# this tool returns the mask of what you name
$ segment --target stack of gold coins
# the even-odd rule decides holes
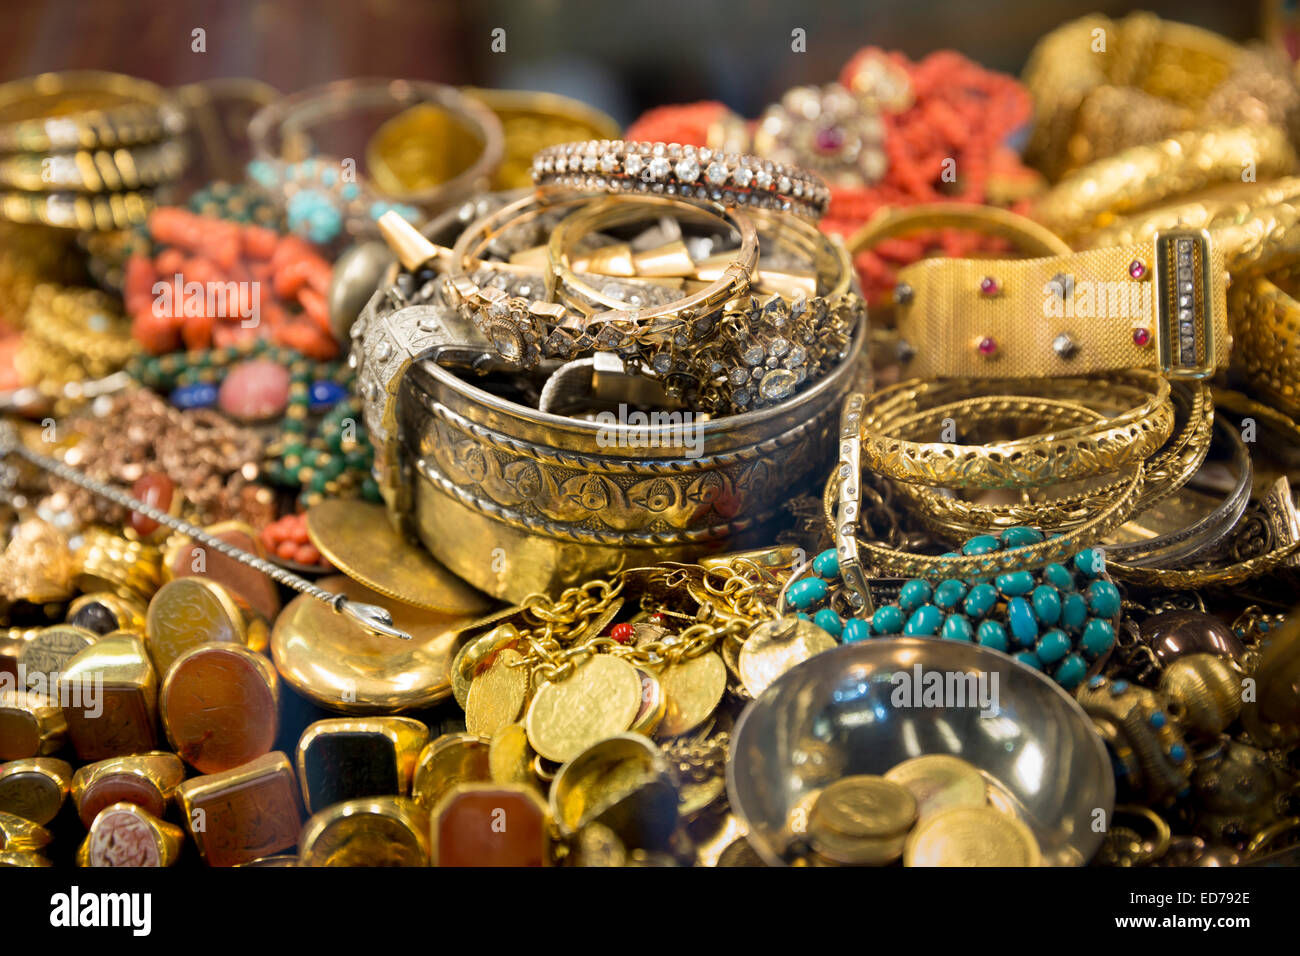
[[[828,786],[818,797],[812,808],[808,822],[808,840],[815,853],[829,862],[844,865],[884,865],[896,861],[901,856],[910,830],[917,817],[917,801],[905,787],[878,776],[859,775],[844,778]]]
[[[143,222],[149,211],[182,175],[187,157],[184,142],[185,114],[166,91],[149,82],[117,74],[91,71],[45,74],[0,85],[0,218],[17,223],[39,223],[56,227],[98,231],[126,229]]]

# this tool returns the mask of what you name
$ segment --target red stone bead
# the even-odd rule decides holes
[[[986,296],[996,296],[1000,291],[1000,286],[996,279],[990,276],[986,276],[981,280],[980,287],[981,293]]]
[[[1136,280],[1140,280],[1145,277],[1147,270],[1145,263],[1140,260],[1133,260],[1130,265],[1128,270],[1130,277]]]
[[[1135,328],[1133,331],[1133,340],[1135,344],[1140,347],[1145,347],[1150,342],[1151,338],[1149,330],[1142,328]]]
[[[663,627],[665,625],[666,619],[664,615],[660,613],[655,613],[650,616],[649,621],[652,625]]]
[[[997,343],[993,338],[986,336],[978,340],[977,348],[980,353],[985,356],[992,356],[997,350]]]
[[[631,642],[634,636],[634,626],[630,623],[625,622],[614,625],[610,632],[610,636],[615,640],[622,644],[627,644]]]
[[[814,136],[814,145],[817,151],[823,153],[833,153],[838,151],[843,147],[845,138],[843,130],[836,126],[821,128]]]
[[[282,414],[289,403],[290,377],[288,370],[276,362],[266,359],[255,359],[237,364],[229,370],[219,390],[218,403],[221,410],[239,421],[252,422],[272,419]]]
[[[169,511],[175,490],[174,482],[163,473],[148,473],[136,481],[132,487],[131,494],[143,502],[162,511]],[[130,516],[130,525],[140,536],[148,536],[159,528],[159,524],[141,513],[133,511]]]

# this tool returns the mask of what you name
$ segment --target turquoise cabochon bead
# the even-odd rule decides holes
[[[877,609],[871,619],[871,630],[878,635],[896,635],[901,632],[905,623],[905,617],[902,609],[894,605],[886,605]]]
[[[984,620],[977,629],[977,640],[980,645],[999,651],[1006,652],[1009,646],[1008,636],[1005,626],[1000,622],[992,620]]]
[[[904,583],[900,590],[897,604],[906,612],[912,612],[930,600],[933,592],[931,586],[927,581],[920,579],[911,579]]]
[[[1074,575],[1063,565],[1055,561],[1046,565],[1043,569],[1044,580],[1061,591],[1066,592],[1075,590]]]
[[[1067,690],[1072,690],[1081,683],[1087,673],[1087,666],[1084,660],[1076,653],[1071,653],[1059,664],[1054,672],[1053,676],[1057,683]]]
[[[946,579],[934,588],[933,603],[945,610],[952,610],[966,593],[966,583],[956,579]]]
[[[1093,615],[1102,618],[1113,618],[1119,613],[1121,606],[1121,596],[1117,587],[1109,581],[1103,580],[1094,580],[1087,588],[1086,594],[1089,607]]]
[[[1088,614],[1087,602],[1081,594],[1074,592],[1065,596],[1062,602],[1062,607],[1060,619],[1060,624],[1067,629],[1077,633],[1083,626]]]
[[[1003,595],[1010,597],[1026,595],[1035,587],[1034,576],[1028,571],[1018,571],[998,575],[995,579],[995,583],[998,589]]]
[[[857,618],[852,618],[844,622],[841,637],[842,643],[851,643],[867,639],[870,635],[870,630],[865,620]]]
[[[912,614],[904,628],[904,634],[910,636],[932,636],[937,633],[944,620],[944,615],[941,609],[932,604],[925,604],[920,607]]]
[[[1018,644],[1023,647],[1032,647],[1036,643],[1039,629],[1038,621],[1028,600],[1022,597],[1014,597],[1008,604],[1007,617],[1009,626],[1012,634]]]
[[[797,609],[807,609],[825,599],[829,592],[829,586],[826,581],[813,577],[808,577],[795,582],[790,586],[786,594],[786,598],[789,604]]]
[[[950,614],[944,621],[941,632],[943,638],[951,640],[970,641],[974,639],[974,629],[969,619],[959,614]]]
[[[812,564],[814,572],[823,578],[830,579],[838,577],[839,573],[839,564],[837,552],[833,548],[824,550],[815,557]]]
[[[1002,544],[1009,548],[1022,547],[1040,543],[1045,539],[1043,533],[1037,529],[1025,526],[1017,526],[1003,530],[1000,536]]]
[[[823,608],[814,615],[813,622],[824,630],[834,636],[839,637],[844,627],[844,623],[838,614],[830,608]]]
[[[1065,658],[1072,648],[1072,641],[1066,633],[1058,628],[1054,628],[1049,630],[1040,637],[1034,651],[1044,665],[1052,665]]]
[[[999,601],[999,595],[996,588],[988,583],[982,583],[972,586],[963,603],[963,610],[973,618],[981,618],[987,615]]]
[[[1061,599],[1058,590],[1050,585],[1040,585],[1033,590],[1031,597],[1031,603],[1036,615],[1041,623],[1048,626],[1053,626],[1058,623],[1061,613]]]
[[[981,535],[972,538],[965,542],[961,549],[962,555],[973,556],[987,554],[999,550],[1000,546],[998,539],[991,535]]]
[[[1080,648],[1089,659],[1094,659],[1100,656],[1110,649],[1114,643],[1115,633],[1110,621],[1099,618],[1092,618],[1087,623],[1083,630],[1079,643]]]

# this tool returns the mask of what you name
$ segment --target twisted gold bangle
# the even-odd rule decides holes
[[[913,379],[878,392],[866,400],[861,423],[863,464],[871,470],[898,481],[944,487],[1014,488],[1039,486],[1115,472],[1145,460],[1169,439],[1174,422],[1168,381],[1155,374],[1133,369],[1125,374],[1138,381],[1150,383],[1147,401],[1116,417],[1094,425],[1071,428],[1027,438],[979,445],[908,441],[894,436],[900,416],[890,413],[900,406],[914,406],[923,398],[952,393],[969,394],[978,384],[957,379],[943,387]],[[1095,383],[1081,386],[1079,380],[1055,380],[1068,382],[1075,387],[1095,387]],[[1036,383],[1020,381],[1014,387],[1034,388]]]

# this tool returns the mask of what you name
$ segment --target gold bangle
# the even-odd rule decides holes
[[[1250,163],[1257,180],[1283,176],[1295,169],[1296,157],[1284,131],[1272,126],[1215,126],[1207,129],[1185,132],[1159,142],[1131,147],[1109,158],[1099,160],[1070,174],[1039,199],[1033,210],[1033,217],[1063,235],[1087,232],[1106,225],[1108,216],[1133,212],[1224,183],[1239,181]]]
[[[923,399],[953,393],[966,395],[975,384],[957,379],[943,387],[913,379],[879,391],[865,401],[861,417],[863,465],[894,480],[944,487],[1033,487],[1115,472],[1146,459],[1168,439],[1174,427],[1169,382],[1154,374],[1134,370],[1124,373],[1140,383],[1149,382],[1148,399],[1127,412],[1093,426],[1080,426],[1029,438],[978,445],[961,445],[945,442],[913,442],[895,437],[892,411],[899,406],[914,406]],[[1073,380],[1056,380],[1054,387],[1095,387]],[[1042,387],[1040,382],[1011,382],[1010,387]]]
[[[143,223],[159,200],[153,192],[148,190],[97,194],[85,194],[64,192],[34,193],[0,191],[0,218],[19,224],[35,224],[87,231],[106,231],[130,229]]]
[[[122,147],[111,150],[86,150],[48,155],[33,153],[17,154],[0,159],[0,186],[33,193],[66,191],[82,193],[104,193],[151,188],[174,182],[183,174],[186,160],[185,146],[181,140],[166,140],[130,148]]]
[[[84,149],[91,150],[131,146],[182,133],[186,126],[184,113],[173,103],[169,94],[155,84],[125,75],[94,71],[72,71],[44,74],[0,85],[0,152],[43,152]]]
[[[1073,494],[1022,503],[988,504],[947,496],[925,486],[896,482],[893,489],[917,509],[919,516],[926,525],[944,535],[965,536],[1022,525],[1030,525],[1044,531],[1057,531],[1079,526],[1126,491],[1129,479],[1121,478]],[[1168,446],[1145,464],[1146,478],[1142,492],[1134,510],[1135,515],[1155,505],[1184,486],[1197,472],[1209,451],[1215,412],[1209,387],[1198,382],[1193,388],[1190,407],[1184,427]]]
[[[1292,268],[1268,277],[1258,276],[1235,283],[1229,294],[1230,311],[1234,321],[1234,362],[1239,365],[1252,389],[1292,416],[1300,414],[1300,304],[1286,289],[1300,278],[1296,269]]]
[[[1130,368],[1156,368],[1170,378],[1206,378],[1228,363],[1229,341],[1222,254],[1204,231],[1178,230],[1158,233],[1151,242],[1131,247],[1092,250],[1061,256],[1017,260],[927,259],[901,269],[895,295],[904,374],[920,378],[1031,377],[1090,374]]]
[[[531,91],[466,88],[462,92],[484,104],[495,113],[503,128],[505,144],[504,157],[492,180],[492,191],[529,188],[532,184],[531,167],[533,158],[540,150],[557,144],[587,140],[615,139],[619,134],[619,125],[613,118],[581,101],[551,93]]]
[[[870,249],[883,240],[926,230],[953,228],[964,229],[1009,240],[1024,252],[1041,256],[1070,256],[1073,251],[1069,245],[1049,229],[1031,219],[994,207],[960,203],[929,203],[897,208],[883,209],[849,238],[846,243],[849,254],[854,255]]]

